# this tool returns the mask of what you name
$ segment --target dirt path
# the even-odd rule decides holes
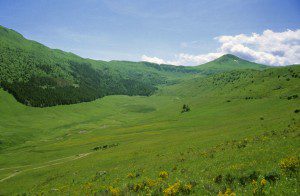
[[[58,159],[53,160],[46,162],[42,165],[31,168],[26,169],[18,171],[16,171],[8,176],[2,179],[0,179],[0,182],[2,182],[8,179],[12,178],[21,173],[23,173],[29,171],[35,170],[52,166],[63,164],[70,161],[74,161],[85,157],[93,153],[91,152],[87,153],[85,153],[77,155],[74,155]],[[19,168],[33,166],[31,165],[26,165],[24,166],[20,166],[7,168],[3,168],[0,170],[13,169],[17,169]],[[60,162],[56,162],[59,161],[61,161]],[[62,161],[59,160],[64,160]],[[55,162],[57,163],[52,163]]]
[[[0,182],[2,182],[15,176],[19,174],[21,172],[17,171],[19,172],[16,172],[0,180]]]
[[[29,165],[19,166],[10,167],[4,168],[0,168],[0,171],[6,170],[15,169],[26,167],[32,166],[31,165],[30,163]]]
[[[28,164],[30,165],[19,166],[9,167],[4,168],[0,168],[0,171],[6,170],[15,169],[26,167],[32,166],[32,164]],[[65,157],[57,159],[56,159],[49,161],[45,162],[44,164],[58,161],[66,159],[69,159],[77,155],[72,155],[70,156]]]

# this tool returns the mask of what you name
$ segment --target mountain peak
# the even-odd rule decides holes
[[[234,55],[230,54],[226,54],[210,62],[197,66],[200,70],[211,72],[213,73],[218,72],[228,71],[235,70],[250,69],[261,70],[267,67],[266,65],[263,65],[248,61],[240,58]]]
[[[240,58],[232,54],[226,54],[218,58],[211,62],[224,62],[231,61],[235,61],[235,62],[240,60],[243,61],[247,61],[245,60]]]
[[[240,58],[232,54],[226,54],[220,57],[221,58],[231,58],[233,59]]]

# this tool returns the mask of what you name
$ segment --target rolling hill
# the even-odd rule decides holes
[[[227,71],[238,70],[250,69],[261,70],[268,68],[268,66],[255,63],[245,60],[233,55],[229,54],[227,54],[217,59],[207,63],[197,66],[196,69],[201,71],[201,73],[210,74]]]
[[[0,26],[0,83],[3,88],[12,94],[20,102],[29,106],[44,107],[65,104],[71,104],[90,101],[109,95],[139,95],[148,96],[154,93],[159,85],[176,83],[179,80],[191,77],[196,74],[206,75],[214,73],[239,69],[252,69],[261,70],[267,67],[240,59],[232,55],[225,55],[216,60],[206,64],[195,67],[190,67],[166,65],[160,65],[152,63],[144,62],[112,61],[109,62],[84,59],[71,53],[64,52],[56,49],[51,49],[37,42],[25,39],[22,35],[10,29]]]

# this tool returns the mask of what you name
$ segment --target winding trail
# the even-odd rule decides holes
[[[10,167],[4,168],[0,168],[0,171],[6,170],[15,169],[26,167],[32,166],[30,163],[29,165],[19,166]]]
[[[21,172],[17,171],[19,172],[16,172],[0,180],[0,182],[2,182],[15,176],[19,174]]]
[[[29,171],[35,170],[52,166],[63,164],[70,161],[74,161],[80,159],[81,159],[93,153],[94,152],[88,152],[90,153],[85,153],[77,155],[74,155],[58,159],[53,160],[46,162],[42,165],[31,168],[26,169],[18,171],[16,171],[8,176],[2,179],[0,179],[0,182],[2,182],[9,179],[14,177],[22,173]],[[1,168],[0,170],[15,169],[32,166],[33,165],[27,165],[23,166],[19,166],[7,168]],[[56,162],[59,161],[61,161],[60,162]],[[64,160],[62,161],[59,160]],[[54,162],[56,163],[53,163]]]

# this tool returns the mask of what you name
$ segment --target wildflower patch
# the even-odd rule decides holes
[[[294,156],[290,156],[290,157],[285,158],[281,160],[279,165],[282,170],[287,173],[294,173],[298,172],[300,164],[299,158]]]

